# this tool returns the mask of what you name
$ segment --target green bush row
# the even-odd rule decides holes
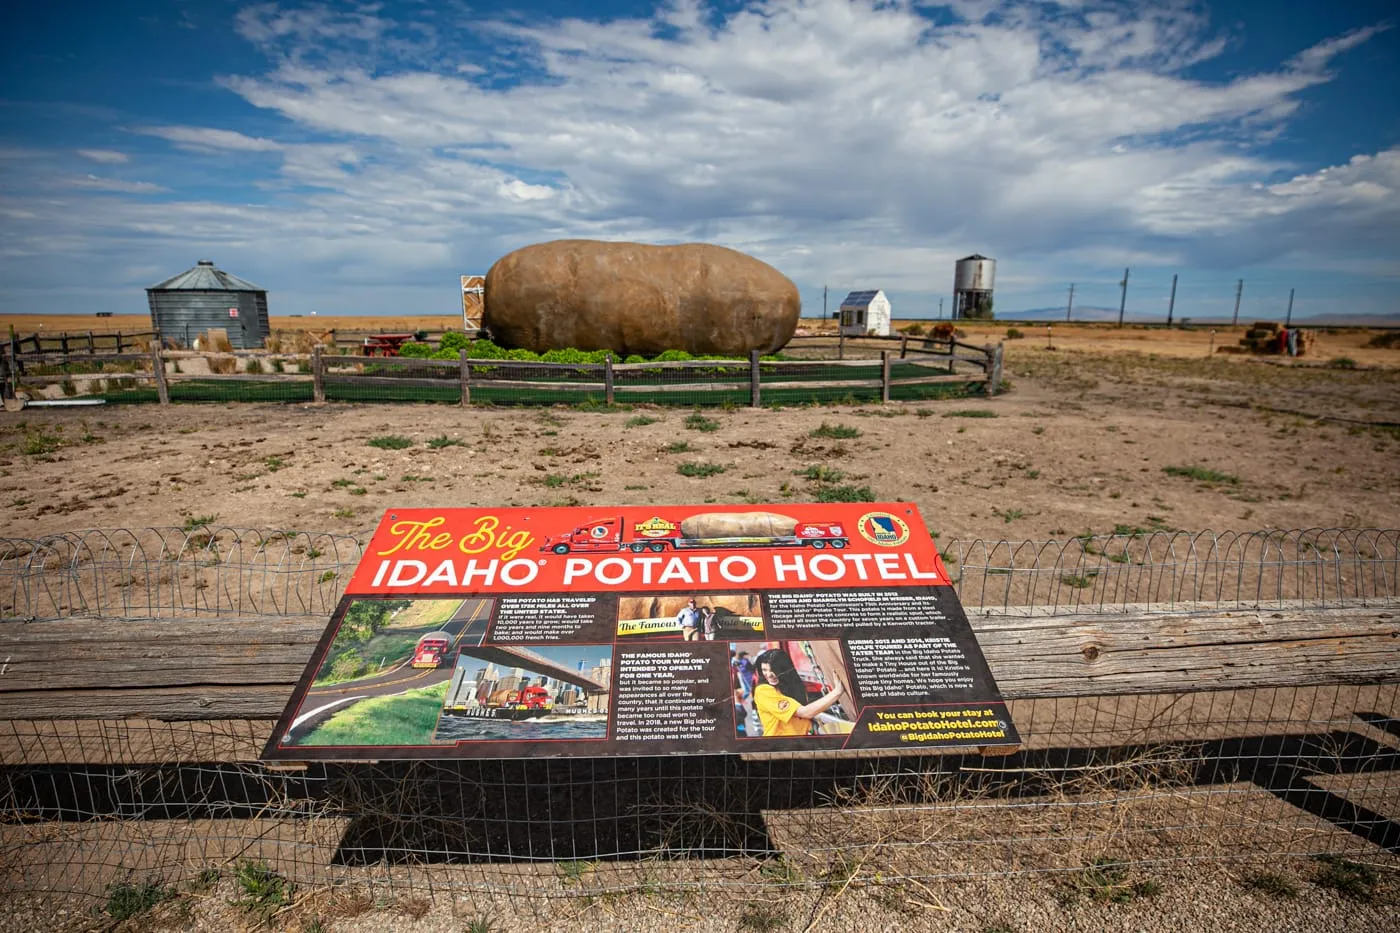
[[[471,339],[461,332],[448,331],[443,334],[436,352],[428,343],[409,342],[402,345],[399,355],[406,357],[445,360],[457,359],[460,351],[466,349],[470,359],[494,359],[533,362],[575,364],[603,364],[610,351],[604,350],[586,351],[572,348],[553,350],[540,354],[524,349],[505,349],[486,339]],[[734,358],[714,355],[695,356],[682,350],[668,350],[649,359],[635,353],[617,361],[626,363],[669,362],[696,360],[730,360]],[[776,361],[778,356],[763,356],[764,361]]]

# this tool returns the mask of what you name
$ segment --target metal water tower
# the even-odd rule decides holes
[[[953,319],[991,319],[993,315],[993,294],[995,275],[995,260],[975,253],[956,262],[955,273]]]

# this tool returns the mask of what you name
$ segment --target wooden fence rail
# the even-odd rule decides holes
[[[0,354],[0,381],[10,393],[18,384],[49,385],[80,379],[133,379],[154,382],[161,404],[169,404],[170,388],[187,382],[312,383],[314,400],[324,402],[326,383],[372,387],[438,388],[460,385],[462,404],[469,404],[472,386],[540,393],[557,393],[562,402],[582,392],[600,392],[606,401],[652,393],[748,393],[750,405],[761,405],[764,392],[796,390],[877,390],[882,401],[890,401],[892,389],[954,383],[983,384],[987,395],[996,395],[1001,379],[1001,347],[980,347],[944,340],[935,346],[902,347],[907,353],[897,358],[892,350],[881,350],[878,359],[812,360],[763,360],[754,352],[748,360],[700,360],[634,363],[564,363],[468,358],[464,350],[453,360],[394,357],[367,358],[326,353],[319,346],[310,354],[275,354],[271,358],[304,370],[298,373],[189,373],[176,371],[180,362],[193,359],[233,360],[236,368],[260,357],[243,354],[192,354],[165,350],[155,343],[149,352],[98,353],[50,351]],[[107,372],[107,365],[123,365],[123,371]],[[905,371],[895,371],[896,358]]]

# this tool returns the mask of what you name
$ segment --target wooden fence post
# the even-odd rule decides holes
[[[999,344],[994,347],[987,345],[986,350],[988,354],[987,373],[988,382],[987,391],[988,396],[998,395],[1002,374],[1003,354],[1004,344]]]
[[[94,338],[91,330],[86,333],[88,352],[90,355],[95,354]]]
[[[325,366],[322,354],[322,348],[319,343],[313,348],[312,361],[313,389],[313,403],[325,403],[324,370]]]
[[[123,351],[123,339],[121,331],[116,331],[116,348],[115,352],[119,354]]]
[[[838,323],[838,360],[844,360],[844,328]]]
[[[15,394],[12,389],[12,347],[6,347],[0,354],[0,399],[12,398]]]
[[[459,405],[466,408],[470,403],[470,367],[468,361],[468,351],[464,348],[459,349],[460,387],[461,396]]]
[[[605,355],[604,370],[604,377],[605,399],[606,405],[611,406],[614,402],[614,381],[613,360],[611,352]]]
[[[750,356],[750,405],[755,408],[760,407],[761,401],[760,374],[760,351],[751,349]]]
[[[882,403],[888,403],[890,400],[890,386],[891,368],[890,355],[889,351],[881,350],[881,399]]]
[[[907,334],[903,334],[901,338],[899,358],[902,359],[906,358],[908,340],[909,338]]]
[[[171,403],[160,343],[157,341],[152,344],[151,351],[154,377],[157,390],[159,403],[163,406],[167,406]]]

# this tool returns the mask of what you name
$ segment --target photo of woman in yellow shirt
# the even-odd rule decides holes
[[[759,682],[753,693],[753,703],[761,725],[763,737],[781,737],[804,736],[810,734],[814,719],[837,703],[843,694],[843,687],[839,679],[830,691],[814,701],[807,702],[807,691],[795,666],[785,650],[775,648],[761,652],[755,661]]]

